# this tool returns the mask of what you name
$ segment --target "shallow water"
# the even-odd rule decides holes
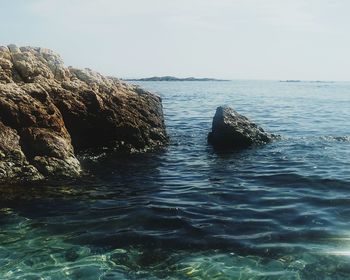
[[[142,82],[142,86],[162,96],[166,121],[171,143],[167,150],[147,155],[136,155],[129,158],[113,155],[94,160],[85,158],[84,164],[91,172],[91,176],[78,181],[16,187],[0,187],[0,279],[350,279],[350,273],[350,95],[350,83],[283,83],[275,81],[233,81],[229,82]],[[283,139],[262,147],[229,153],[216,152],[206,144],[206,139],[216,107],[226,104],[252,119],[271,132],[282,135]]]

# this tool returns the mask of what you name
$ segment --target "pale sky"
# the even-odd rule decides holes
[[[20,46],[27,45],[50,48],[61,54],[67,66],[88,67],[103,73],[123,78],[170,75],[182,77],[190,76],[235,79],[270,79],[274,80],[287,79],[316,80],[350,80],[350,0],[93,0],[0,0],[1,13],[0,32],[0,44],[4,45],[14,43]]]

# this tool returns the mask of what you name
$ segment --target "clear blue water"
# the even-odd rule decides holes
[[[233,81],[229,82],[142,82],[141,86],[162,96],[167,127],[172,142],[166,151],[123,158],[113,155],[95,159],[85,158],[85,165],[92,175],[79,181],[12,187],[2,186],[0,194],[0,279],[224,279],[350,279],[350,83],[283,83],[275,81]],[[282,135],[283,139],[262,147],[229,153],[217,153],[205,142],[215,110],[218,105],[228,105],[255,121],[271,132]]]

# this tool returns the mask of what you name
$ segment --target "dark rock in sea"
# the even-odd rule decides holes
[[[166,134],[162,108],[161,98],[136,86],[126,84],[115,78],[108,78],[89,69],[78,69],[65,67],[60,57],[50,50],[41,48],[23,47],[19,48],[14,45],[0,48],[0,182],[34,180],[56,176],[72,177],[81,174],[81,166],[75,152],[103,147],[109,147],[116,151],[121,150],[132,153],[153,150],[165,145],[168,139]]]
[[[208,143],[212,144],[215,148],[224,149],[238,149],[245,148],[256,145],[260,145],[268,143],[277,138],[278,136],[265,132],[262,128],[257,125],[244,116],[238,113],[232,109],[228,107],[218,107],[215,115],[213,121],[212,127],[212,131],[208,135]]]

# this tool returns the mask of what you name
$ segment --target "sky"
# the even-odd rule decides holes
[[[67,65],[82,68],[87,67],[108,75],[124,78],[133,78],[169,75],[181,77],[193,76],[232,79],[256,79],[279,80],[293,79],[308,80],[350,80],[350,0],[344,0],[0,0],[2,15],[0,26],[0,46],[14,43],[20,46],[37,46],[49,48],[59,53]]]

